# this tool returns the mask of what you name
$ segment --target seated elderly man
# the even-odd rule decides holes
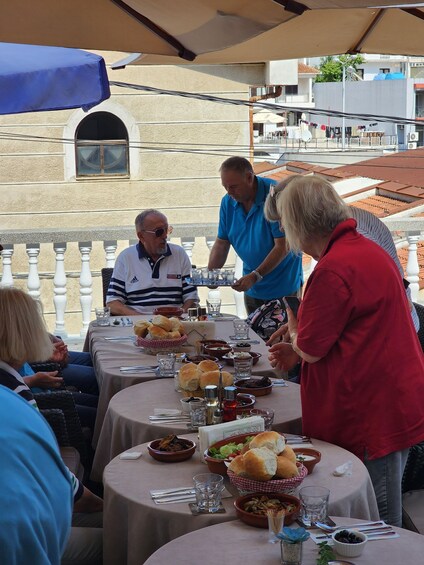
[[[198,302],[197,289],[185,280],[190,276],[191,266],[190,259],[182,247],[167,242],[167,236],[173,231],[164,214],[154,209],[148,209],[138,215],[135,221],[136,231],[139,243],[126,249],[118,256],[111,279],[105,303],[110,307],[112,315],[134,315],[138,313],[151,313],[154,308],[161,306],[180,306],[186,311]]]

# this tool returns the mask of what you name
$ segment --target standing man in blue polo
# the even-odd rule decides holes
[[[287,251],[284,233],[280,230],[277,222],[268,222],[263,214],[264,203],[271,186],[276,183],[270,179],[255,176],[250,162],[243,157],[231,157],[222,163],[220,170],[222,184],[227,192],[221,201],[218,235],[210,253],[208,269],[220,268],[225,264],[231,245],[243,262],[243,276],[234,284],[233,289],[244,293],[245,306],[249,314],[269,300],[297,293],[303,282],[301,257]]]

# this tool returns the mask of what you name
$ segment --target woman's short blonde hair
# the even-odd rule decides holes
[[[53,352],[53,346],[47,331],[36,301],[24,291],[12,287],[8,288],[0,288],[0,359],[12,366],[17,368],[26,362],[38,362],[45,361],[50,358]]]
[[[265,205],[265,213],[268,220],[278,220],[284,230],[289,248],[295,252],[301,251],[304,245],[318,237],[326,237],[333,231],[338,224],[350,217],[349,209],[337,193],[331,183],[322,177],[316,175],[310,176],[296,175],[287,179],[271,190]]]

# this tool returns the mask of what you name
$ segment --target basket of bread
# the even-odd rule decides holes
[[[181,347],[188,340],[181,322],[177,317],[169,318],[162,315],[154,315],[151,322],[144,320],[140,320],[134,324],[134,332],[136,335],[136,345],[144,348],[145,353],[152,354],[174,352],[176,353],[181,351]]]
[[[220,374],[219,365],[215,362],[211,360],[204,360],[197,364],[191,363],[184,364],[179,371],[179,385],[184,396],[204,396],[204,390],[207,385],[214,385],[219,386]],[[233,383],[233,375],[226,371],[222,371],[222,387],[231,386]]]
[[[275,431],[268,431],[257,434],[249,443],[248,448],[244,452],[233,459],[229,465],[227,473],[231,481],[242,495],[253,492],[272,493],[281,493],[292,494],[301,483],[307,474],[307,470],[302,463],[296,462],[296,456],[292,448],[285,444],[285,437]]]

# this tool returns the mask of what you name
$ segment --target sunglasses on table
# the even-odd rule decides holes
[[[166,227],[168,228],[159,228],[155,230],[140,230],[143,231],[143,232],[155,234],[155,237],[160,237],[166,234],[168,235],[172,233],[173,229],[173,227],[171,226]]]

